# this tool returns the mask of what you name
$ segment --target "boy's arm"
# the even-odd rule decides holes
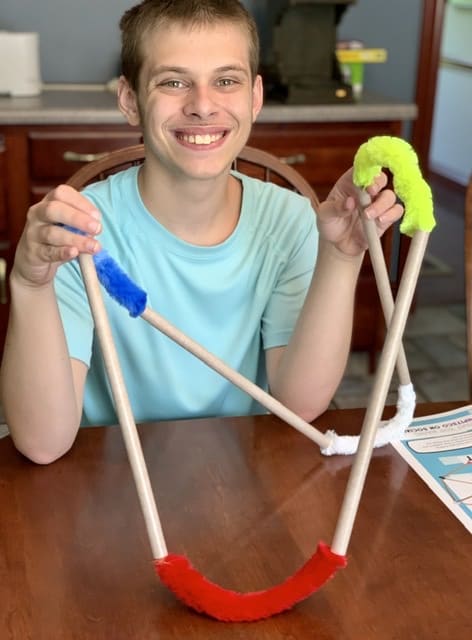
[[[343,255],[328,243],[321,241],[314,273],[305,301],[289,343],[286,347],[280,347],[267,350],[266,359],[270,390],[273,395],[299,415],[309,422],[327,409],[338,386],[345,368],[350,346],[352,330],[355,288],[363,256],[348,257]]]
[[[58,267],[82,252],[95,253],[101,248],[93,237],[100,229],[99,214],[90,202],[75,190],[67,186],[61,186],[46,196],[44,200],[29,209],[24,230],[18,244],[10,279],[11,307],[0,377],[0,388],[6,420],[16,446],[29,458],[39,463],[48,463],[63,455],[70,447],[76,435],[80,422],[84,386],[87,370],[85,363],[70,359],[54,290],[54,278]],[[89,235],[79,235],[68,230],[63,225],[74,227]]]
[[[16,447],[25,455],[35,462],[45,464],[57,459],[70,448],[76,436],[81,417],[83,392],[87,370],[85,363],[69,358],[67,346],[52,283],[41,289],[33,288],[20,282],[14,272],[10,279],[11,301],[9,324],[4,349],[0,380],[3,407],[7,424]]]

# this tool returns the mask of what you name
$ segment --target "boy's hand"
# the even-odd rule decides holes
[[[12,272],[12,276],[20,279],[24,284],[39,287],[49,284],[53,280],[58,267],[62,264],[75,258],[81,253],[95,254],[100,250],[100,245],[94,236],[101,232],[100,214],[94,205],[76,190],[66,185],[61,185],[46,195],[42,201],[32,206],[28,211],[25,226],[17,247]],[[66,229],[63,225],[73,227],[87,235],[81,235]]]
[[[367,241],[364,235],[358,207],[358,189],[352,182],[352,168],[338,180],[325,201],[321,203],[318,209],[318,228],[321,236],[346,255],[353,256],[361,254],[367,247]],[[386,188],[387,178],[383,171],[366,190],[372,198],[372,202],[365,210],[367,217],[375,220],[379,235],[383,234],[386,229],[403,215],[403,206],[398,203],[394,192]]]

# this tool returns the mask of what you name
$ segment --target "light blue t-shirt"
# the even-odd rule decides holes
[[[174,236],[151,215],[142,202],[137,185],[137,167],[132,167],[86,188],[83,193],[101,210],[103,231],[100,238],[102,245],[134,282],[147,292],[147,304],[179,329],[259,386],[267,389],[264,349],[288,344],[313,273],[318,241],[314,212],[308,200],[288,190],[235,172],[243,187],[240,218],[234,232],[221,244],[209,247],[195,246]],[[261,413],[263,409],[258,403],[142,319],[129,317],[128,311],[103,293],[134,416],[137,421]],[[84,397],[83,424],[114,424],[117,420],[77,260],[60,267],[55,282],[56,290],[70,355],[89,365]]]

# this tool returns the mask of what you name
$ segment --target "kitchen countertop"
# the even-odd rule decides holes
[[[116,105],[116,95],[112,92],[104,89],[86,90],[78,89],[46,89],[40,95],[33,97],[0,97],[0,125],[66,124],[122,124],[124,120]],[[337,122],[398,120],[403,121],[415,120],[417,113],[416,105],[366,93],[359,102],[349,103],[301,105],[293,105],[269,103],[264,106],[256,122],[263,123],[314,122]]]

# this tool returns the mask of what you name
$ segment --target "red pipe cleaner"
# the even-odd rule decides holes
[[[201,575],[183,555],[171,554],[154,561],[156,572],[163,583],[182,601],[189,607],[198,612],[221,621],[230,622],[250,622],[267,618],[292,608],[295,604],[308,597],[317,590],[335,574],[339,568],[344,568],[347,564],[346,556],[335,554],[325,543],[320,542],[314,555],[294,574],[278,585],[268,589],[254,592],[242,593],[222,588]]]

